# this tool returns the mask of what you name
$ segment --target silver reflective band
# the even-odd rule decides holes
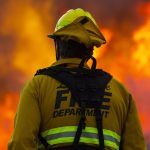
[[[42,132],[42,135],[50,145],[65,143],[72,143],[74,139],[76,133],[77,127],[75,126],[69,126],[65,127],[61,127],[52,129]],[[99,143],[99,141],[97,132],[97,128],[90,127],[86,127],[83,131],[80,139],[80,143],[96,144],[97,146]],[[116,133],[110,130],[104,129],[103,130],[104,138],[104,142],[105,146],[110,147],[112,147],[114,149],[119,150],[120,138],[120,136]]]
[[[77,132],[66,132],[62,133],[59,133],[46,136],[45,138],[47,141],[59,138],[66,137],[75,137],[75,133]],[[89,133],[83,132],[81,136],[82,137],[90,138],[94,138],[98,139],[98,134],[94,133]],[[104,135],[104,140],[106,140],[111,141],[115,143],[119,146],[119,144],[120,142],[116,139],[113,137],[108,135]]]

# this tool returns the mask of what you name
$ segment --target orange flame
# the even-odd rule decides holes
[[[16,110],[17,105],[19,97],[18,98],[18,93],[8,93],[5,97],[3,103],[1,103],[0,108],[0,115],[1,113],[0,122],[0,148],[1,150],[5,150],[7,149],[7,145],[9,138],[10,140],[10,135],[12,134],[14,121],[13,122],[14,118],[14,113]]]
[[[17,69],[21,71],[28,77],[29,77],[34,74],[35,70],[51,64],[55,57],[52,43],[47,37],[47,33],[48,34],[53,25],[53,15],[47,13],[51,10],[53,10],[52,5],[53,7],[53,1],[47,1],[49,0],[43,1],[45,2],[40,5],[40,9],[36,8],[36,5],[32,7],[32,0],[24,1],[17,1],[17,3],[13,3],[15,2],[9,0],[7,3],[7,7],[4,14],[5,14],[5,18],[2,23],[0,31],[4,36],[9,35],[13,35],[13,36],[15,40],[12,46],[12,48],[15,47],[11,51],[11,53],[13,53],[12,59],[13,59],[12,65]],[[50,58],[48,57],[49,53],[51,54]]]
[[[150,77],[150,48],[149,39],[150,41],[150,15],[149,17],[144,25],[134,33],[134,37],[133,37],[136,44],[135,48],[134,46],[135,51],[132,56],[133,64],[137,64],[135,65],[136,69],[140,72],[140,76],[142,74],[146,76],[149,76]]]
[[[38,68],[40,65],[40,68],[44,67],[45,64],[49,65],[54,59],[54,52],[55,51],[49,50],[53,48],[52,46],[52,42],[50,45],[50,40],[49,42],[46,34],[47,34],[45,30],[45,26],[42,21],[42,20],[39,15],[34,9],[28,8],[22,17],[21,26],[22,29],[20,35],[19,41],[14,54],[14,63],[13,61],[14,67],[18,68],[23,71],[26,75],[30,75],[34,73]],[[50,52],[52,54],[50,58],[48,56]],[[30,63],[29,64],[29,65],[26,64]]]
[[[94,49],[94,56],[95,58],[99,58],[104,57],[104,55],[107,50],[107,43],[109,43],[112,38],[112,31],[108,30],[110,29],[104,28],[101,30],[103,34],[104,35],[106,40],[106,44],[102,45],[102,47],[97,48],[96,46]]]

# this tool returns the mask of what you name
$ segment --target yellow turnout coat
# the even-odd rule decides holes
[[[70,92],[67,87],[62,84],[58,81],[48,76],[44,75],[39,75],[34,77],[31,81],[26,84],[22,91],[18,108],[16,114],[14,131],[8,145],[8,150],[31,150],[44,149],[42,145],[38,141],[38,135],[39,131],[41,134],[47,141],[53,147],[60,147],[72,144],[77,128],[78,123],[80,118],[80,109],[77,103],[73,103],[73,101],[71,98]],[[113,78],[112,78],[104,92],[108,93],[105,95],[105,100],[102,105],[103,127],[105,150],[146,150],[145,142],[144,139],[136,108],[135,103],[130,93],[126,89],[123,85]],[[81,144],[91,145],[97,147],[99,143],[96,126],[95,119],[95,115],[93,109],[86,109],[86,116],[87,118],[86,123],[86,127],[83,131],[80,140]],[[81,60],[82,59],[73,58],[69,59],[62,59],[53,64],[53,66],[61,64],[65,64],[69,67],[77,67]],[[89,67],[86,64],[85,67]]]

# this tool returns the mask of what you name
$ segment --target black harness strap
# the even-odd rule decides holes
[[[82,129],[85,129],[86,124],[85,123],[86,119],[85,112],[86,108],[94,108],[96,115],[96,125],[97,125],[100,148],[100,150],[104,150],[104,140],[102,124],[102,117],[101,108],[100,108],[103,101],[104,93],[106,87],[109,81],[111,80],[112,76],[105,72],[99,69],[95,69],[96,64],[94,63],[93,67],[90,70],[82,68],[82,67],[70,69],[59,66],[52,67],[44,69],[37,71],[38,72],[34,75],[47,75],[57,80],[68,87],[71,92],[71,96],[78,102],[80,107],[81,107],[81,116],[76,133],[73,144],[73,148],[76,150],[78,149],[79,150],[79,143],[82,132]],[[46,148],[49,148],[49,144],[47,142],[44,138],[40,138],[41,142],[43,143]],[[97,96],[95,97],[91,94],[91,90],[95,90]],[[92,87],[85,87],[86,85],[90,85]],[[83,62],[82,60],[81,66],[83,66]],[[77,87],[80,85],[82,87]],[[97,83],[98,85],[98,90],[97,87]]]
[[[100,150],[104,150],[104,140],[103,131],[102,120],[102,116],[101,112],[99,108],[97,108],[95,109],[96,115],[96,123],[98,131],[99,142],[100,146]]]
[[[74,140],[73,144],[73,148],[74,150],[78,149],[78,144],[82,133],[82,129],[85,129],[86,124],[85,123],[86,118],[85,113],[85,103],[81,103],[81,116],[78,126],[76,134]]]
[[[100,146],[100,150],[104,150],[104,139],[103,130],[102,117],[102,113],[100,107],[102,103],[102,100],[101,103],[98,107],[98,104],[96,108],[95,106],[96,118],[96,123],[98,131],[99,142]],[[104,77],[102,81],[101,80],[103,88],[102,87],[103,92],[102,90],[103,96],[104,99],[104,93],[107,85],[110,80],[111,80],[112,76],[111,76],[105,72],[103,72]]]
[[[50,144],[39,134],[38,137],[40,141],[44,146],[46,149],[47,150],[51,150]]]

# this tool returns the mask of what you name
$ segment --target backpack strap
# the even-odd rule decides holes
[[[72,96],[76,99],[77,99],[76,96],[73,91],[74,91],[74,86],[72,86],[73,82],[73,80],[71,78],[70,70],[71,71],[75,72],[79,69],[75,68],[72,68],[69,70],[63,67],[63,68],[59,66],[55,66],[57,67],[52,67],[41,69],[36,72],[35,76],[40,75],[46,75],[51,77],[55,79],[68,87],[71,91]],[[40,133],[38,136],[38,137],[40,141],[44,146],[46,149],[47,150],[51,150],[51,146],[41,135]],[[70,80],[65,80],[65,78],[69,79]],[[84,121],[80,121],[82,122]],[[81,124],[83,123],[79,123]]]
[[[96,123],[98,131],[99,142],[100,146],[100,150],[104,150],[105,149],[104,142],[103,128],[102,119],[102,113],[100,107],[102,105],[95,107],[96,117]],[[104,77],[103,78],[102,82],[103,86],[103,92],[102,90],[103,94],[103,99],[104,97],[104,93],[107,85],[110,80],[111,80],[112,76],[105,72],[103,72]]]
[[[99,75],[96,73],[102,73],[101,78],[99,78],[101,85],[101,99],[102,99],[99,104],[94,106],[94,108],[96,116],[96,125],[98,130],[99,144],[100,147],[99,148],[100,150],[104,150],[104,138],[103,133],[102,116],[101,110],[100,108],[102,104],[105,90],[108,83],[111,79],[112,77],[111,75],[107,73],[97,69],[95,73],[95,74]],[[74,150],[79,150],[78,148],[78,144],[82,133],[82,129],[85,129],[86,124],[85,123],[86,118],[85,113],[85,103],[82,102],[81,104],[81,108],[82,112],[81,111],[81,116],[77,130],[73,144],[74,148]]]
[[[40,133],[39,133],[38,137],[40,141],[44,146],[46,150],[51,150],[51,145],[42,137]]]
[[[73,143],[73,149],[75,150],[79,149],[78,148],[79,141],[82,133],[83,128],[84,130],[86,126],[85,120],[86,122],[85,109],[86,111],[85,103],[81,103],[81,116],[78,126],[77,131],[75,135],[75,137]]]
[[[82,80],[84,77],[84,75],[92,77],[97,78],[98,83],[100,83],[101,88],[100,97],[101,99],[99,103],[93,107],[91,108],[94,108],[96,113],[96,125],[97,125],[100,149],[100,150],[104,150],[104,140],[102,124],[102,115],[101,110],[100,108],[103,100],[104,94],[105,89],[109,81],[111,80],[112,76],[109,74],[99,69],[92,69],[90,70],[82,68],[74,68],[72,69],[66,68],[59,66],[54,66],[56,67],[51,67],[37,71],[38,72],[34,75],[47,75],[57,80],[68,87],[71,92],[71,94],[74,98],[79,104],[81,108],[81,117],[78,126],[76,134],[74,140],[73,145],[74,149],[78,150],[78,143],[79,143],[82,132],[82,129],[84,129],[86,125],[85,122],[86,118],[85,114],[86,106],[84,98],[85,98],[81,91],[81,98],[79,95],[76,88],[76,80],[74,80],[73,76],[78,76]],[[41,142],[47,146],[47,144],[49,143],[45,144],[47,141],[43,138]],[[81,87],[81,90],[84,90],[84,88]],[[42,142],[43,140],[44,139],[45,141],[46,142]],[[80,98],[80,102],[79,100]],[[82,84],[81,85],[82,87]]]

